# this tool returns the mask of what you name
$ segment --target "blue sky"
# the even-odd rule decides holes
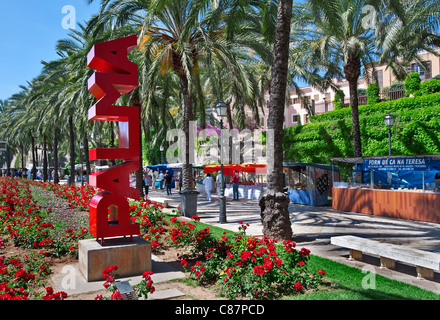
[[[19,85],[25,85],[39,74],[42,68],[41,60],[50,61],[58,58],[55,49],[56,44],[59,39],[66,38],[70,30],[63,29],[62,21],[68,14],[62,12],[63,7],[69,5],[75,8],[76,23],[81,23],[88,20],[92,14],[97,13],[100,1],[96,0],[92,5],[87,5],[84,0],[20,0],[8,1],[2,0],[0,6],[0,100],[8,99],[11,95],[20,91]]]

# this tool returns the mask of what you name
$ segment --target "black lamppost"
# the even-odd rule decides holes
[[[163,155],[163,153],[165,149],[163,145],[160,146],[161,158],[161,164],[165,163],[164,162]]]
[[[223,155],[223,141],[222,137],[223,123],[223,117],[225,117],[227,112],[227,106],[225,102],[219,101],[215,107],[217,115],[220,119],[220,127],[221,131],[220,142],[220,161],[221,169],[220,190],[220,196],[219,198],[220,208],[219,223],[227,223],[226,216],[226,202],[224,186],[224,178]]]
[[[388,127],[389,145],[389,156],[391,156],[391,128],[394,124],[395,117],[388,112],[386,116],[384,118],[384,122],[387,127]]]

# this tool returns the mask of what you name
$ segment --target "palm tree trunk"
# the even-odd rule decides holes
[[[33,165],[32,170],[32,179],[35,180],[36,178],[36,169],[37,165],[36,163],[35,146],[35,140],[32,134],[31,135],[32,154],[32,161]]]
[[[13,177],[12,173],[11,175],[11,171],[10,162],[11,164],[10,155],[10,150],[9,143],[7,143],[6,148],[6,160],[7,172],[7,176],[11,176]]]
[[[89,148],[88,143],[87,132],[84,132],[83,142],[84,146],[84,150],[86,167],[86,171],[87,177],[86,181],[88,184],[89,180],[89,177],[91,173],[91,168],[89,156]]]
[[[25,168],[24,157],[24,147],[25,146],[21,145],[21,166],[23,170]]]
[[[115,148],[115,138],[114,127],[114,123],[113,121],[109,121],[110,139],[110,148]],[[116,160],[113,159],[109,161],[113,167],[116,163]]]
[[[261,219],[263,226],[263,233],[267,236],[279,240],[292,238],[292,231],[288,208],[290,201],[287,195],[283,194],[283,128],[284,112],[287,82],[290,26],[292,13],[292,0],[280,0],[278,4],[277,21],[274,48],[274,58],[272,68],[271,88],[268,123],[268,128],[273,134],[273,153],[267,155],[267,189],[259,204],[261,211]]]
[[[70,185],[75,185],[75,140],[74,136],[73,117],[73,112],[69,117],[69,130],[70,150]]]
[[[58,158],[58,131],[56,127],[55,126],[54,133],[54,146],[53,150],[54,154],[54,175],[53,180],[54,178],[54,183],[57,184],[59,183],[59,177]]]
[[[134,93],[131,101],[132,105],[138,108],[139,120],[139,167],[135,174],[136,180],[136,189],[139,190],[141,200],[144,196],[143,185],[143,165],[142,142],[142,107],[140,98],[139,93],[139,86]]]
[[[184,75],[179,75],[180,79],[181,86],[183,99],[183,115],[182,128],[185,136],[184,155],[184,159],[182,167],[182,191],[190,190],[194,190],[193,171],[192,163],[190,163],[190,154],[191,150],[189,150],[190,146],[190,127],[189,122],[194,120],[192,101],[191,95],[189,93],[189,85],[187,77],[183,74]]]
[[[206,113],[205,104],[202,87],[201,88],[200,73],[199,73],[194,76],[195,86],[197,91],[196,94],[197,99],[199,116],[201,128],[206,128]]]
[[[229,103],[227,106],[227,111],[226,115],[227,113],[228,129],[230,130],[234,129],[232,116],[231,107]]]
[[[48,175],[47,166],[48,162],[47,155],[47,145],[46,136],[44,133],[43,138],[43,180],[45,183],[48,179]]]
[[[354,157],[362,157],[362,150],[360,128],[358,106],[358,96],[357,92],[358,88],[358,79],[360,75],[361,64],[359,59],[354,58],[348,60],[344,68],[345,77],[349,84],[350,98],[351,111],[352,117],[353,145]]]

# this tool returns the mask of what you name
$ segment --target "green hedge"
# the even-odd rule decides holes
[[[383,122],[383,117],[389,112],[396,117],[395,124],[392,128],[392,153],[398,155],[429,154],[440,153],[440,93],[433,94],[378,103],[374,105],[359,106],[360,124],[363,156],[379,156],[388,154],[388,131]],[[286,160],[325,163],[330,162],[325,158],[334,157],[348,157],[353,156],[351,111],[349,107],[339,110],[331,111],[327,113],[310,117],[311,123],[306,125],[287,128],[284,135],[285,153]]]
[[[371,83],[368,87],[366,92],[367,96],[368,105],[372,105],[380,102],[380,89],[377,83]]]

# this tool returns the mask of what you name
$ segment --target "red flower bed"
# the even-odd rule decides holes
[[[48,182],[34,181],[33,184],[41,187],[53,192],[55,196],[63,199],[68,201],[71,205],[71,209],[88,210],[88,205],[90,201],[93,197],[99,191],[87,184],[83,185],[85,186],[76,187],[72,185],[61,185]]]

